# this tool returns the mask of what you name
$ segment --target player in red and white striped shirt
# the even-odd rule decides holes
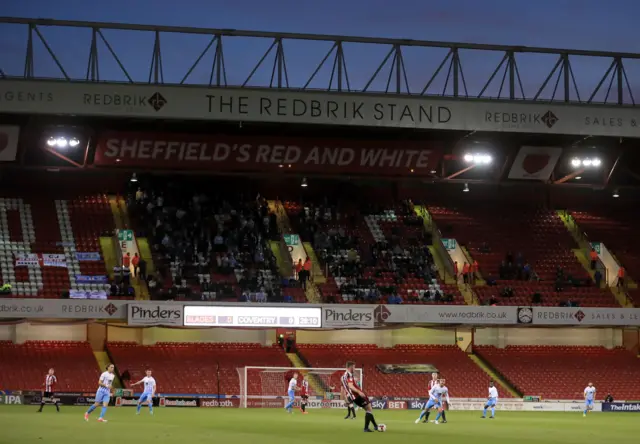
[[[306,410],[307,405],[310,392],[308,379],[306,379],[301,373],[300,377],[300,381],[301,391],[300,389],[301,400],[300,409],[303,414],[309,414]]]
[[[41,403],[38,412],[42,412],[43,408],[47,401],[51,401],[55,403],[56,408],[58,412],[60,411],[59,404],[59,400],[54,397],[55,387],[57,383],[57,378],[55,375],[55,370],[52,368],[50,368],[46,376],[43,385],[43,391],[41,399]]]

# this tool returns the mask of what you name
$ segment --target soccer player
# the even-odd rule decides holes
[[[490,419],[494,419],[495,415],[495,409],[498,399],[498,393],[497,389],[494,384],[492,380],[489,384],[488,395],[488,399],[483,411],[483,415],[481,418],[485,419],[488,408],[491,408],[491,414]]]
[[[424,417],[424,422],[427,423],[431,408],[440,408],[440,398],[438,392],[440,388],[439,384],[437,381],[433,384],[430,383],[431,387],[429,391],[429,400],[420,414],[419,418],[414,421],[417,425]]]
[[[149,407],[149,413],[153,416],[153,398],[156,392],[156,381],[152,376],[152,372],[149,368],[146,371],[146,376],[139,381],[130,385],[132,387],[140,384],[144,384],[144,390],[141,396],[138,401],[136,414],[140,414],[141,407],[145,403],[147,403]]]
[[[38,412],[42,412],[44,406],[47,400],[52,400],[55,404],[56,408],[58,412],[60,411],[59,404],[59,400],[55,398],[54,393],[55,386],[57,382],[57,378],[55,375],[55,370],[52,368],[50,368],[45,378],[43,385],[44,389],[42,395],[40,407]]]
[[[439,388],[437,393],[440,399],[441,403],[438,413],[434,422],[437,425],[441,416],[446,424],[445,407],[449,407],[450,401],[448,390],[445,379],[441,379],[439,383]],[[447,400],[443,402],[443,398]]]
[[[353,401],[353,404],[366,410],[364,432],[372,432],[368,425],[373,424],[374,430],[378,431],[378,426],[374,417],[370,401],[367,395],[358,386],[353,374],[355,367],[355,363],[349,360],[346,364],[346,370],[341,380],[342,385],[345,392]]]
[[[289,403],[285,406],[285,410],[289,413],[293,413],[292,407],[295,401],[295,392],[299,390],[297,383],[298,373],[296,372],[289,381],[288,390]]]
[[[308,379],[303,376],[305,375],[301,375],[301,402],[300,409],[303,414],[309,414],[306,410],[306,406],[308,401],[310,391],[309,390],[309,384]]]
[[[114,371],[114,364],[108,364],[105,372],[102,373],[99,380],[99,387],[96,393],[94,403],[87,411],[84,416],[85,421],[89,421],[89,415],[102,403],[102,408],[98,420],[100,422],[108,422],[104,418],[109,402],[111,394],[111,390],[114,378],[115,378]]]
[[[594,387],[592,382],[589,382],[587,386],[584,391],[585,407],[585,411],[584,409],[583,414],[586,418],[587,413],[593,409],[594,405],[595,398],[596,392],[596,388]]]

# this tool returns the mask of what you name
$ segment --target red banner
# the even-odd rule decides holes
[[[93,163],[97,166],[115,166],[175,170],[212,170],[230,172],[270,171],[282,168],[305,173],[333,173],[370,174],[392,176],[429,174],[437,165],[443,151],[429,143],[412,141],[358,141],[330,139],[316,139],[221,135],[209,136],[177,134],[107,133],[99,138]]]

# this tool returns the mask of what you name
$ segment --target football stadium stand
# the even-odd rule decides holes
[[[424,230],[422,220],[415,215],[408,204],[389,205],[378,208],[371,207],[360,209],[356,207],[342,209],[311,203],[303,205],[287,200],[284,205],[294,228],[301,234],[303,240],[311,243],[328,276],[327,283],[319,285],[324,302],[339,303],[434,303],[465,304],[464,300],[456,285],[447,285],[439,279],[434,260],[428,248],[432,241]]]
[[[640,367],[637,356],[623,348],[606,349],[602,347],[540,346],[509,346],[505,348],[499,348],[484,346],[476,346],[473,351],[481,356],[513,385],[517,390],[525,395],[540,396],[544,399],[581,399],[584,388],[588,382],[593,382],[598,391],[598,396],[603,399],[607,393],[615,394],[616,399],[627,400],[640,399],[640,386],[629,381],[637,381],[640,377]]]
[[[615,307],[619,305],[609,290],[595,288],[589,275],[572,252],[577,246],[561,220],[555,212],[528,206],[497,208],[481,204],[467,204],[463,207],[441,206],[428,206],[428,210],[445,237],[454,238],[469,251],[472,257],[477,260],[483,277],[489,281],[494,279],[498,285],[478,286],[474,288],[482,302],[503,305],[533,305],[556,306],[570,303],[584,306]],[[528,264],[532,272],[525,276],[516,272]],[[539,295],[538,302],[533,297]]]
[[[101,372],[98,367],[90,345],[86,342],[46,341],[29,341],[23,344],[15,344],[9,341],[0,341],[0,386],[4,389],[41,391],[48,368],[54,368],[58,376],[56,391],[63,392],[95,392],[96,384]]]
[[[238,368],[249,366],[290,367],[291,363],[280,346],[264,347],[259,344],[247,343],[158,343],[152,346],[144,346],[133,343],[111,342],[108,346],[108,351],[120,372],[128,370],[131,376],[131,381],[124,382],[127,386],[131,382],[136,382],[143,377],[147,368],[154,370],[154,376],[159,382],[159,390],[165,393],[181,393],[212,394],[219,393],[240,394]],[[248,395],[261,395],[261,380],[248,380]]]

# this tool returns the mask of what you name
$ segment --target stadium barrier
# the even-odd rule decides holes
[[[602,412],[627,412],[640,413],[640,402],[616,402],[612,403],[602,403]]]

